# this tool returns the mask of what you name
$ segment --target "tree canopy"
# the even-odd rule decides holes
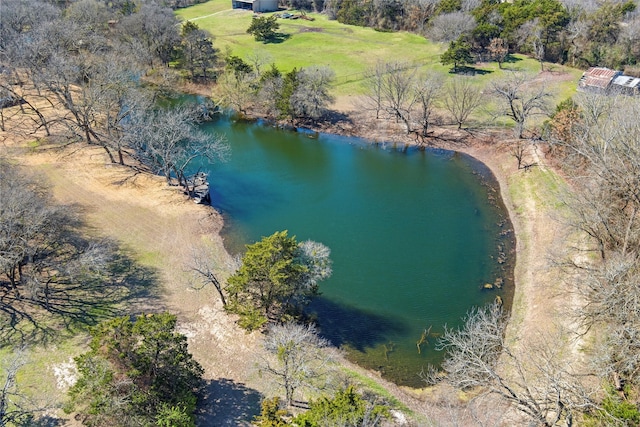
[[[125,316],[103,322],[91,330],[92,338],[89,351],[75,358],[80,377],[69,392],[71,399],[68,411],[74,410],[81,414],[84,424],[91,426],[111,425],[116,426],[149,425],[188,427],[194,425],[194,412],[197,400],[197,394],[203,385],[201,367],[192,357],[187,348],[186,337],[175,331],[177,317],[167,313],[139,315],[135,320]]]
[[[258,329],[269,321],[280,322],[299,315],[301,310],[318,292],[318,282],[331,274],[330,250],[320,243],[310,241],[298,243],[295,237],[289,237],[286,230],[263,238],[258,242],[246,246],[247,250],[242,259],[242,266],[228,280],[228,299],[227,310],[240,315],[240,325],[249,330]]]
[[[390,414],[388,406],[376,396],[359,392],[353,385],[340,389],[332,396],[325,395],[309,402],[309,409],[291,420],[287,415],[287,411],[279,408],[279,398],[265,399],[262,403],[261,415],[256,418],[256,425],[260,427],[284,427],[288,426],[307,427],[375,427],[380,425],[389,418]]]
[[[261,41],[265,42],[269,41],[274,38],[279,27],[276,16],[261,16],[259,17],[254,17],[248,29],[247,28],[247,33],[253,35],[256,41]]]
[[[444,65],[454,65],[452,70],[454,73],[458,72],[460,66],[474,63],[474,59],[471,53],[471,46],[467,42],[460,38],[458,40],[450,42],[449,47],[441,56],[441,63]]]
[[[381,402],[374,399],[373,396],[367,396],[360,393],[352,385],[337,391],[333,397],[324,397],[311,401],[309,410],[295,418],[295,424],[301,427],[322,427],[333,426],[356,427],[364,426],[373,427],[380,425],[383,421],[389,417],[389,412],[388,407]]]

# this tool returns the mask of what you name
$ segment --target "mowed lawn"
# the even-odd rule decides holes
[[[246,31],[250,24],[253,16],[253,12],[231,9],[231,0],[212,0],[203,4],[179,10],[177,14],[184,20],[192,20],[200,27],[210,32],[214,38],[214,45],[222,51],[230,50],[232,54],[247,60],[252,56],[259,55],[274,63],[283,71],[314,65],[328,65],[335,71],[336,83],[341,94],[358,93],[358,85],[353,85],[355,81],[362,80],[364,72],[378,61],[407,61],[413,63],[426,65],[441,72],[446,72],[447,68],[439,64],[439,56],[446,49],[443,45],[430,42],[421,36],[404,32],[388,33],[378,32],[372,29],[340,24],[336,21],[328,20],[326,16],[314,13],[307,14],[315,21],[299,19],[278,19],[281,28],[277,31],[288,37],[279,43],[264,43],[255,41]],[[227,6],[227,10],[220,11],[221,5]]]
[[[214,38],[214,45],[223,52],[229,52],[251,63],[251,57],[261,57],[266,64],[274,63],[283,71],[314,65],[325,65],[332,68],[335,75],[334,95],[352,95],[362,93],[364,73],[379,61],[385,62],[396,61],[411,63],[425,73],[437,73],[452,79],[449,66],[443,66],[440,62],[440,56],[447,48],[446,44],[432,42],[422,36],[405,32],[380,32],[373,29],[341,24],[321,14],[307,13],[314,21],[299,19],[279,19],[279,32],[285,35],[282,41],[273,43],[256,42],[246,31],[253,17],[252,11],[231,9],[231,0],[211,0],[205,3],[178,10],[177,15],[183,20],[192,20],[201,28],[210,32]],[[551,80],[547,84],[554,97],[554,101],[559,102],[575,93],[575,85],[583,71],[547,64],[556,73],[566,73],[565,77]],[[486,89],[494,79],[505,78],[505,70],[501,70],[495,62],[475,65],[479,73],[469,77],[475,85]],[[523,55],[513,55],[512,61],[503,65],[506,70],[518,70],[536,74],[540,71],[540,63]]]

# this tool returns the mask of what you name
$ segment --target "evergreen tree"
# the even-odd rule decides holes
[[[76,410],[82,416],[85,424],[91,426],[109,425],[113,426],[152,425],[193,426],[197,399],[196,394],[202,387],[202,369],[187,350],[186,336],[175,332],[176,316],[166,313],[139,316],[133,321],[127,316],[103,322],[91,330],[92,339],[89,351],[75,358],[80,377],[69,392],[71,399],[68,411]]]
[[[326,427],[331,426],[358,427],[362,426],[373,427],[380,425],[383,420],[389,417],[389,412],[386,406],[367,400],[361,394],[357,392],[353,386],[350,386],[345,389],[338,391],[333,398],[323,397],[311,402],[309,410],[295,418],[294,425],[302,427]]]
[[[181,45],[179,61],[180,66],[188,71],[192,80],[196,80],[201,79],[205,81],[213,77],[213,69],[218,58],[218,51],[214,47],[211,38],[207,32],[199,28],[197,24],[188,21],[182,26],[181,39]]]
[[[444,52],[441,56],[441,63],[444,65],[448,65],[453,64],[453,68],[452,70],[454,73],[458,72],[458,66],[474,63],[474,59],[471,53],[471,46],[467,42],[460,38],[460,39],[451,42],[447,51]]]
[[[253,18],[251,24],[247,30],[247,33],[253,35],[256,41],[261,41],[266,42],[274,38],[276,34],[276,30],[280,29],[279,28],[279,24],[277,22],[277,17],[272,15],[268,17],[265,16]]]
[[[289,237],[286,230],[263,238],[258,242],[247,246],[247,251],[242,260],[242,265],[238,271],[228,279],[227,291],[229,295],[227,310],[241,316],[239,324],[244,328],[250,330],[258,329],[269,321],[281,322],[299,314],[303,306],[318,293],[318,281],[330,275],[331,271],[328,248],[316,242],[304,242],[299,244],[294,237]]]

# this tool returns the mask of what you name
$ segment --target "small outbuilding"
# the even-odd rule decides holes
[[[640,78],[624,75],[622,72],[602,67],[591,67],[582,76],[578,83],[578,90],[607,94],[640,95]]]
[[[254,12],[273,12],[278,10],[278,0],[232,0],[232,9],[239,9],[250,10]]]
[[[602,67],[591,67],[582,76],[578,83],[578,88],[584,90],[591,91],[604,92],[608,91],[614,79],[622,74],[622,72]]]
[[[640,95],[640,78],[629,76],[624,75],[620,75],[613,80],[611,90],[617,93],[628,95]]]

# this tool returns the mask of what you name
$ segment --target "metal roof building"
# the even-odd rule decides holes
[[[640,94],[640,78],[623,75],[620,75],[613,80],[611,90],[619,92],[624,94],[631,95],[636,95]]]
[[[621,72],[602,67],[591,67],[582,76],[578,83],[578,88],[584,90],[591,90],[604,92],[608,90],[614,79],[622,74]]]
[[[272,12],[278,10],[278,0],[232,0],[232,9],[242,9],[251,10],[254,12]]]

